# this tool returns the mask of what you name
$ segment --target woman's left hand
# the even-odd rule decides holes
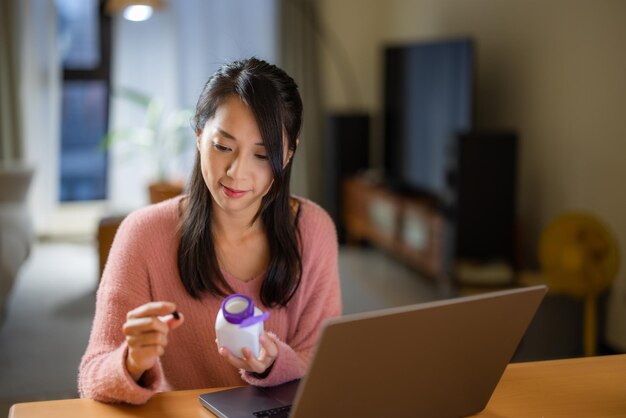
[[[255,357],[248,348],[243,348],[242,351],[243,359],[234,355],[225,347],[218,348],[220,355],[227,359],[234,367],[259,374],[262,374],[268,370],[273,364],[278,353],[278,346],[272,336],[266,332],[259,337],[259,339],[261,346],[259,357]]]

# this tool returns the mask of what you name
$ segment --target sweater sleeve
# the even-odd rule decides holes
[[[145,372],[139,383],[134,381],[125,367],[127,348],[122,329],[128,311],[151,300],[147,266],[142,250],[150,242],[149,231],[150,226],[146,219],[136,214],[131,214],[122,223],[115,237],[97,294],[95,315],[88,345],[80,364],[78,382],[80,396],[106,402],[123,402],[135,404],[145,403],[155,392],[167,390],[160,364]]]
[[[304,302],[298,318],[289,318],[297,322],[296,331],[288,341],[282,341],[273,336],[278,343],[278,354],[270,372],[265,378],[260,379],[248,372],[242,372],[243,379],[250,384],[257,386],[272,386],[303,377],[306,372],[314,351],[321,330],[325,320],[341,314],[341,298],[338,263],[338,247],[336,229],[330,217],[320,208],[315,205],[314,219],[301,230],[303,245],[303,275],[301,285],[297,292],[303,292],[297,297]]]

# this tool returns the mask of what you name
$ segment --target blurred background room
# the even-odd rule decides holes
[[[626,195],[624,191],[626,143],[626,2],[619,0],[385,0],[1,0],[0,9],[0,417],[13,403],[76,397],[77,368],[89,336],[100,273],[119,222],[132,210],[183,192],[195,150],[190,113],[207,78],[224,62],[254,55],[284,68],[298,82],[304,102],[304,126],[292,176],[292,192],[322,204],[336,222],[340,244],[340,274],[345,314],[538,283],[549,284],[549,292],[512,361],[528,361],[626,352],[626,278],[619,262],[626,257]]]

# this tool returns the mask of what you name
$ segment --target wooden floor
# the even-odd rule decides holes
[[[424,302],[444,298],[450,295],[441,290],[433,280],[425,278],[412,269],[385,254],[373,248],[346,247],[341,247],[339,262],[344,313],[353,313]]]

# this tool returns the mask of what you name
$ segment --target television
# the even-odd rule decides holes
[[[387,46],[384,50],[384,157],[385,179],[387,186],[397,191],[423,195],[434,199],[435,203],[445,205],[448,184],[447,173],[453,157],[456,135],[473,129],[474,63],[474,48],[471,39],[436,40],[405,45]]]

